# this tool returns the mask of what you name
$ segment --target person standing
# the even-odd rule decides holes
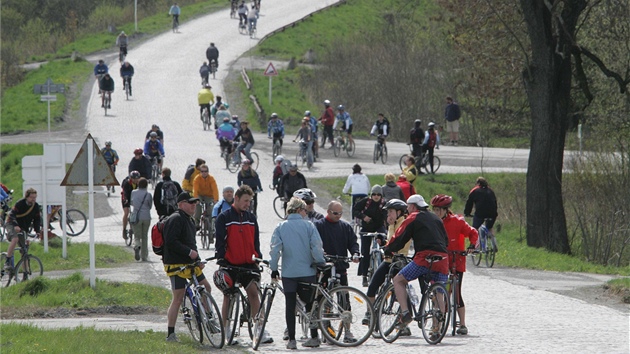
[[[448,236],[448,242],[447,251],[463,251],[465,248],[465,239],[468,238],[469,244],[467,249],[468,253],[474,251],[478,245],[478,233],[476,229],[472,227],[460,216],[454,215],[450,209],[453,198],[450,196],[441,194],[433,197],[430,202],[433,212],[443,221],[446,232]],[[458,300],[457,313],[459,320],[459,326],[457,333],[463,335],[468,334],[465,317],[465,306],[462,294],[463,274],[466,270],[466,257],[458,254],[449,254],[449,269],[455,269],[459,279],[458,292],[457,296]]]
[[[384,177],[386,183],[382,186],[383,198],[385,202],[390,201],[388,200],[395,199],[406,200],[406,199],[402,190],[401,187],[396,184],[396,178],[393,173],[387,173]]]
[[[138,182],[138,189],[131,191],[131,205],[133,208],[133,212],[137,213],[137,218],[136,223],[132,225],[135,237],[134,243],[135,259],[137,260],[148,261],[148,233],[151,221],[150,208],[151,210],[152,197],[147,189],[148,183],[145,178],[140,178]]]
[[[405,166],[402,171],[402,173],[406,178],[409,183],[413,185],[418,175],[419,174],[423,174],[416,165],[414,157],[408,154],[405,160]]]
[[[423,149],[428,155],[428,160],[430,167],[431,173],[434,174],[434,149],[439,149],[440,141],[440,137],[438,132],[436,131],[434,122],[430,122],[427,129],[423,143]]]
[[[359,164],[355,164],[352,168],[353,173],[349,175],[343,188],[341,193],[345,194],[351,191],[352,199],[352,219],[356,218],[354,211],[354,207],[357,201],[360,199],[367,197],[368,193],[370,190],[370,182],[367,176],[361,172],[363,170]]]
[[[312,137],[311,141],[313,142],[312,147],[314,157],[313,159],[315,163],[318,157],[319,159],[318,151],[319,147],[318,138],[318,131],[317,120],[316,118],[312,116],[311,112],[307,110],[304,114],[304,118],[308,118],[309,124],[311,128]]]
[[[409,142],[412,148],[412,154],[416,161],[421,161],[419,160],[422,156],[422,146],[425,136],[424,132],[421,126],[421,119],[416,119],[414,123],[414,127],[410,131],[410,138]]]
[[[15,265],[13,253],[19,241],[22,246],[25,242],[25,236],[32,224],[33,229],[37,234],[39,238],[42,238],[41,232],[42,222],[40,205],[36,202],[37,198],[37,191],[33,188],[28,188],[25,193],[25,197],[17,202],[15,204],[8,214],[5,227],[7,231],[7,239],[10,243],[7,249],[7,258],[4,267],[5,270],[12,270]]]
[[[455,102],[454,102],[452,97],[448,96],[447,95],[446,100],[445,117],[447,129],[450,135],[450,145],[458,146],[459,121],[461,115],[460,106]]]
[[[305,219],[307,215],[306,203],[298,197],[292,197],[287,206],[287,220],[279,223],[273,232],[271,239],[270,262],[271,275],[272,279],[279,279],[280,275],[278,268],[279,258],[282,257],[282,278],[285,300],[285,316],[288,332],[288,337],[287,349],[297,349],[295,337],[295,312],[298,290],[298,282],[316,283],[316,270],[311,264],[325,264],[322,240],[317,230],[313,224]],[[311,338],[302,345],[308,347],[318,347],[320,343],[317,328],[310,328]],[[312,299],[300,297],[306,304],[306,310],[310,311],[312,307]]]
[[[254,215],[257,215],[257,196],[258,192],[262,192],[262,187],[260,179],[257,173],[251,166],[251,161],[244,159],[242,162],[241,170],[238,172],[237,179],[237,184],[240,188],[241,185],[247,185],[251,188],[254,193],[252,200],[253,205],[250,208]]]
[[[176,211],[177,207],[177,198],[183,191],[179,183],[171,179],[171,168],[165,167],[162,171],[162,181],[158,182],[154,190],[153,202],[160,219],[170,215]]]
[[[127,229],[128,219],[130,211],[131,201],[131,195],[132,191],[138,188],[138,184],[141,174],[137,171],[131,171],[128,177],[127,177],[122,181],[121,186],[122,191],[121,195],[121,199],[123,210],[123,214],[122,223],[123,225],[122,236],[124,240],[128,239]]]
[[[116,167],[119,161],[119,157],[116,151],[117,150],[112,149],[112,142],[110,141],[106,141],[105,143],[105,147],[101,149],[101,153],[105,159],[105,160],[112,171],[115,175]],[[111,192],[114,193],[115,191],[114,186],[112,186],[112,188]]]
[[[314,223],[315,221],[323,219],[324,215],[314,210],[314,205],[316,197],[315,193],[311,190],[307,188],[303,188],[298,190],[293,193],[293,197],[299,198],[305,202],[306,206],[306,215],[309,220]]]
[[[472,224],[473,228],[478,229],[486,220],[486,227],[491,231],[498,215],[498,211],[497,202],[495,194],[488,184],[487,180],[483,177],[478,177],[475,186],[470,192],[465,205],[464,216],[470,216],[474,205],[475,210]]]
[[[123,90],[125,90],[127,83],[129,86],[129,96],[132,96],[132,85],[131,85],[133,74],[134,76],[134,67],[127,61],[126,60],[122,66],[121,65],[120,72],[120,76],[123,80]]]
[[[219,63],[218,62],[219,55],[219,51],[218,49],[213,42],[209,44],[211,45],[206,49],[206,56],[208,60],[209,65],[211,65],[212,61],[215,61],[216,65],[216,69],[218,70]]]
[[[165,271],[170,279],[172,294],[172,299],[167,312],[167,325],[168,329],[166,342],[177,342],[179,341],[175,332],[175,326],[182,301],[184,297],[185,287],[187,283],[186,279],[193,276],[189,273],[175,273],[171,270],[194,262],[200,259],[196,242],[194,222],[192,216],[195,210],[195,206],[199,200],[191,197],[189,193],[183,192],[178,196],[177,201],[178,210],[174,213],[165,221],[163,230],[164,240],[164,247],[163,262]],[[206,291],[210,292],[212,288],[202,271],[205,265],[200,263],[199,267],[194,269],[195,273],[200,284],[204,286]]]
[[[193,197],[198,199],[201,201],[197,205],[194,216],[195,223],[199,229],[200,225],[200,219],[202,210],[201,203],[205,203],[206,205],[208,215],[210,215],[212,209],[215,201],[219,199],[218,189],[215,178],[209,173],[209,167],[204,164],[199,167],[200,174],[196,176],[193,182]],[[210,230],[211,235],[214,230]]]
[[[386,212],[383,208],[385,203],[382,197],[382,187],[379,185],[374,185],[371,190],[371,194],[369,198],[365,198],[358,201],[353,208],[353,213],[361,222],[361,227],[360,232],[365,233],[372,233],[376,232],[381,233],[386,233],[385,223],[386,217]],[[359,264],[357,275],[362,276],[363,280],[362,285],[367,288],[369,281],[368,276],[368,271],[370,259],[370,253],[373,237],[361,235],[361,250],[362,258]]]
[[[200,169],[199,171],[200,166],[207,162],[201,158],[197,158],[195,164],[196,165],[190,165],[187,169],[183,180],[181,185],[183,190],[189,193],[193,193],[193,183],[196,176],[200,174]]]
[[[322,136],[322,140],[320,148],[325,148],[326,138],[328,138],[331,144],[331,148],[335,147],[334,146],[333,127],[335,120],[334,110],[330,107],[331,102],[328,100],[324,101],[325,108],[323,113],[319,120],[320,120],[324,127],[324,130]]]

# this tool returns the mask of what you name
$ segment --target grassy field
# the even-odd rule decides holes
[[[24,156],[35,155],[43,155],[43,144],[0,144],[0,181],[10,189],[14,190],[13,198],[15,202],[23,196],[22,187],[22,159]]]

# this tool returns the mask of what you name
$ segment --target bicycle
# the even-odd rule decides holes
[[[377,241],[377,237],[383,237],[384,239],[388,238],[386,234],[377,232],[373,233],[367,232],[358,232],[361,237],[372,237],[369,259],[369,265],[367,277],[369,279],[371,279],[375,271],[379,267],[383,260],[383,254]]]
[[[237,152],[236,147],[237,149],[238,143],[234,143],[233,150],[226,158],[226,166],[230,172],[235,173],[239,171],[241,167],[241,163],[235,162],[234,156]],[[252,169],[257,170],[259,162],[259,157],[256,152],[250,151],[251,160],[251,165],[250,165]],[[240,153],[242,158],[247,158],[244,149],[240,151]]]
[[[420,157],[414,157],[415,163],[419,170],[424,169],[427,174],[431,173],[430,168],[429,157],[427,152],[423,152]],[[438,171],[441,165],[441,161],[439,157],[434,154],[433,159],[434,164],[433,173]],[[409,156],[413,156],[411,153],[409,154],[405,154],[400,157],[399,162],[399,167],[402,169],[407,166],[405,164],[405,159]],[[411,152],[412,150],[412,144],[407,144]]]
[[[252,344],[253,350],[257,350],[264,336],[265,327],[269,317],[276,291],[279,286],[277,281],[274,280],[270,283],[265,283],[261,288],[261,297],[259,310],[253,320],[253,331],[254,335],[252,339]],[[259,263],[263,266],[269,267],[269,261],[253,257],[252,258]]]
[[[201,115],[201,119],[203,124],[203,127],[204,131],[212,129],[211,128],[211,120],[208,109],[207,107],[203,107]]]
[[[430,344],[434,345],[440,343],[448,329],[448,321],[450,314],[450,305],[448,293],[444,285],[440,282],[430,283],[432,273],[431,270],[433,263],[441,260],[445,257],[438,255],[431,255],[426,257],[427,262],[430,264],[428,273],[420,277],[421,284],[421,288],[426,289],[422,294],[422,298],[418,307],[415,291],[411,292],[411,288],[408,283],[407,299],[408,307],[414,321],[418,322],[418,324],[422,331],[425,341]],[[384,341],[388,343],[394,342],[400,335],[403,328],[400,324],[401,311],[398,302],[395,298],[394,285],[391,283],[385,291],[385,297],[381,303],[379,311],[379,319],[385,316],[396,316],[397,319],[393,325],[381,327],[381,334]]]
[[[107,110],[111,108],[111,91],[104,91],[103,93],[102,91],[103,99],[103,106],[105,114],[106,117],[107,115]]]
[[[81,211],[77,209],[68,209],[64,214],[62,211],[60,206],[53,208],[50,217],[51,221],[59,220],[59,227],[63,229],[64,221],[66,225],[66,234],[72,237],[77,236],[83,233],[87,226],[87,218],[85,214]]]
[[[248,297],[243,293],[242,286],[237,277],[234,281],[233,287],[228,294],[223,295],[228,297],[228,306],[226,322],[225,330],[227,330],[226,339],[226,344],[231,345],[237,343],[233,342],[234,337],[240,335],[240,327],[245,323],[247,323],[249,335],[252,340],[254,336],[254,322],[251,316],[249,301]],[[259,275],[259,273],[254,271],[253,269],[234,266],[223,266],[220,268],[224,269],[236,271],[240,273],[245,273]],[[242,314],[239,315],[240,308],[242,305]]]
[[[460,292],[459,289],[461,281],[458,274],[456,270],[456,266],[455,257],[460,256],[465,257],[469,255],[473,256],[477,251],[470,253],[466,251],[448,251],[449,255],[449,259],[453,259],[453,262],[450,262],[449,271],[449,278],[446,284],[446,288],[449,292],[451,309],[450,310],[450,314],[448,322],[452,325],[452,331],[451,335],[454,336],[456,335],[457,327],[459,327],[459,323],[457,320],[458,315],[457,310],[459,306],[459,296]]]
[[[352,157],[356,149],[354,141],[350,142],[350,141],[347,137],[344,139],[342,130],[336,130],[336,136],[334,144],[333,152],[335,157],[338,157],[343,149],[347,153],[348,157]]]
[[[219,349],[223,347],[225,343],[225,335],[222,323],[221,313],[215,301],[210,292],[206,290],[204,286],[199,284],[195,271],[198,266],[216,258],[212,257],[197,261],[187,265],[176,268],[176,273],[183,272],[190,268],[192,277],[187,279],[184,298],[180,310],[183,316],[183,320],[190,332],[193,339],[201,344],[204,342],[204,335],[213,347]]]
[[[119,62],[120,64],[124,63],[127,54],[127,50],[126,46],[120,46],[119,53]]]
[[[107,197],[109,197],[113,193],[115,193],[115,185],[108,185],[107,187],[106,185]],[[107,162],[113,174],[115,175],[116,168],[116,164]]]
[[[256,24],[254,23],[250,23],[249,30],[248,28],[248,33],[251,39],[255,38],[256,34]]]
[[[248,34],[248,31],[247,24],[242,22],[240,23],[239,24],[239,33],[243,35]]]
[[[210,61],[210,72],[212,75],[213,79],[216,79],[217,63],[214,59]]]
[[[10,203],[12,202],[12,198],[13,190],[8,191],[8,197],[1,203],[0,204],[0,241],[3,241],[7,233],[6,229],[5,228],[6,216],[8,213],[10,209]]]
[[[8,287],[13,279],[17,283],[38,277],[43,275],[43,265],[40,259],[33,255],[28,253],[31,241],[29,238],[36,239],[24,231],[20,231],[15,237],[19,237],[18,245],[15,249],[15,251],[19,251],[20,259],[14,267],[9,266],[7,267],[6,262],[8,257],[6,252],[2,252],[0,255],[0,264],[3,268],[0,271],[0,284],[4,284]],[[16,252],[14,252],[15,257]]]
[[[382,163],[382,164],[386,164],[388,156],[387,147],[384,143],[385,139],[380,135],[377,137],[377,141],[374,146],[373,159],[373,163],[375,163],[380,159]]]
[[[126,100],[129,100],[129,96],[131,95],[130,80],[130,76],[127,76],[127,75],[123,77],[125,90],[126,98]]]
[[[400,270],[409,263],[413,259],[402,254],[393,254],[390,267],[383,284],[380,287],[374,302],[373,305],[375,312],[379,311],[375,332],[372,336],[377,337],[376,332],[378,332],[378,337],[382,338],[385,337],[383,333],[393,334],[394,331],[387,332],[387,330],[394,327],[397,322],[397,313],[386,311],[381,311],[381,307],[389,308],[395,304],[390,302],[396,302],[392,287],[392,292],[387,291],[392,283],[393,278],[397,275]],[[388,301],[391,303],[383,303]]]
[[[492,231],[488,229],[484,223],[480,226],[478,230],[480,247],[478,253],[472,255],[472,261],[475,266],[479,266],[481,262],[481,258],[485,257],[486,266],[490,268],[493,267],[495,261],[495,257],[498,250],[496,239]],[[491,247],[487,246],[491,245]]]
[[[299,150],[296,155],[296,165],[300,165],[303,166],[306,164],[308,169],[312,169],[313,163],[308,161],[308,143],[302,139],[298,141],[299,145]]]
[[[210,244],[214,244],[214,224],[215,220],[210,215],[209,211],[211,211],[214,203],[209,203],[201,202],[200,205],[201,205],[200,228],[198,232],[200,236],[203,249],[210,249]]]
[[[232,0],[230,14],[230,18],[236,18],[237,16],[237,2],[233,1]]]
[[[282,154],[282,146],[280,143],[280,139],[278,138],[273,142],[272,149],[272,156],[275,160],[275,157]],[[269,139],[273,139],[272,137],[268,137]]]
[[[133,227],[131,224],[130,227],[128,231],[127,232],[127,239],[125,239],[125,244],[129,247],[131,247],[133,243],[133,238],[134,234],[133,231]]]
[[[179,22],[177,16],[173,15],[172,23],[172,27],[173,33],[174,33],[178,32]]]
[[[161,175],[161,171],[158,160],[160,156],[155,156],[151,157],[151,166],[152,164],[150,182],[153,188],[154,189],[159,180]]]
[[[274,199],[273,203],[273,207],[274,211],[279,218],[283,220],[285,220],[287,216],[286,213],[285,207],[286,199],[282,196],[276,196]],[[271,188],[274,189],[276,188]]]

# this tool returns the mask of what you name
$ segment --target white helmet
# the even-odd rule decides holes
[[[278,162],[280,162],[284,160],[284,157],[281,155],[277,155],[274,161],[277,163]]]

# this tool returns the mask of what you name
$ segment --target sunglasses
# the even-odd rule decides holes
[[[343,212],[340,212],[330,211],[331,214],[337,216],[339,216],[343,214]]]

